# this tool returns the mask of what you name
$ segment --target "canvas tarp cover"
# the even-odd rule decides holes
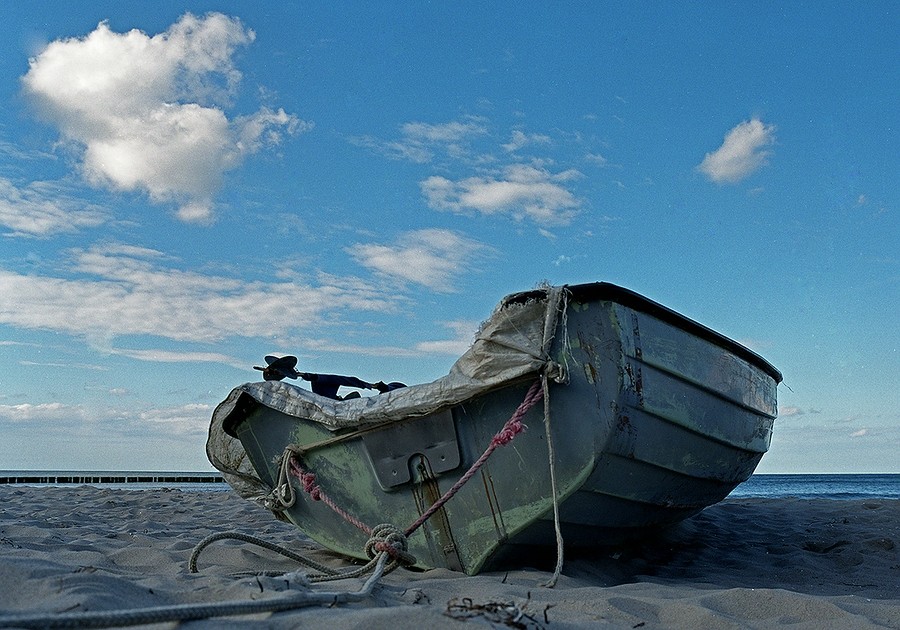
[[[430,383],[410,386],[382,394],[343,401],[329,399],[288,383],[277,381],[247,383],[235,388],[215,410],[211,422],[207,447],[208,459],[244,498],[260,498],[269,492],[269,488],[259,480],[239,441],[224,431],[223,424],[234,411],[240,398],[247,394],[259,403],[289,415],[313,421],[334,430],[420,417],[460,404],[474,397],[543,370],[548,363],[547,350],[555,332],[558,314],[565,309],[565,288],[553,287],[537,292],[508,296],[482,326],[471,347],[455,363],[447,375]]]

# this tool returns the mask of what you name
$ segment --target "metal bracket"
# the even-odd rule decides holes
[[[428,461],[433,472],[437,474],[453,470],[460,465],[461,458],[452,414],[449,409],[425,417],[414,419],[380,430],[365,434],[361,439],[380,486],[385,490],[407,483],[411,480],[409,460],[417,455],[424,456]]]

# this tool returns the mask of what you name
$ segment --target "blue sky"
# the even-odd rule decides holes
[[[896,3],[549,3],[303,3],[183,2],[173,3],[35,2],[5,6],[0,39],[0,469],[107,469],[206,470],[205,435],[212,409],[235,385],[259,377],[251,368],[267,353],[296,353],[305,371],[352,373],[363,378],[425,382],[444,375],[501,296],[547,281],[557,284],[606,280],[634,289],[750,346],[785,373],[773,443],[759,472],[900,472],[900,263],[899,12]]]

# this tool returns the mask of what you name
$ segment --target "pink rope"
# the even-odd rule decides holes
[[[486,450],[472,465],[465,474],[416,520],[403,532],[407,537],[413,533],[435,513],[439,510],[469,481],[486,462],[492,453],[499,447],[507,444],[526,428],[522,421],[527,412],[542,399],[544,394],[541,380],[532,385],[522,402],[510,418],[492,439]],[[303,489],[314,501],[321,501],[349,523],[371,536],[374,530],[369,527],[336,505],[315,482],[315,474],[305,470],[297,463],[296,459],[291,460],[291,471],[301,483]],[[379,551],[389,551],[376,546]]]
[[[293,473],[300,481],[305,492],[307,492],[314,501],[320,501],[329,507],[348,522],[367,534],[371,536],[373,529],[369,527],[342,509],[327,496],[315,482],[315,474],[304,470],[297,462],[295,458],[291,460],[291,469]]]
[[[529,390],[525,398],[510,418],[492,439],[490,444],[485,451],[472,465],[469,469],[453,486],[414,522],[404,531],[407,537],[414,532],[457,493],[478,471],[497,448],[510,442],[516,435],[524,430],[525,426],[522,422],[524,415],[539,401],[543,398],[543,390],[541,381],[537,381]]]

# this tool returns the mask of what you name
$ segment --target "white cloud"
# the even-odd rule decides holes
[[[177,352],[158,349],[131,349],[118,348],[111,350],[112,354],[125,356],[143,361],[169,363],[180,363],[184,362],[193,363],[201,362],[226,364],[241,368],[245,367],[244,362],[232,357],[214,352],[189,352],[181,351]]]
[[[0,419],[16,422],[27,422],[37,420],[68,420],[76,418],[85,419],[86,415],[81,407],[54,402],[35,404],[26,403],[14,405],[0,405]]]
[[[513,152],[532,144],[548,145],[552,142],[549,136],[541,134],[527,134],[519,130],[514,130],[511,135],[511,140],[507,143],[502,145],[503,149],[508,152]]]
[[[198,403],[188,403],[180,406],[157,408],[135,412],[128,410],[123,410],[122,415],[127,420],[136,425],[143,432],[148,429],[147,423],[158,425],[157,430],[176,435],[204,435],[208,429],[209,421],[213,409],[210,405]],[[154,428],[149,426],[149,432],[153,432]]]
[[[423,341],[416,344],[416,350],[432,354],[441,354],[453,356],[459,356],[466,352],[472,344],[474,337],[480,326],[479,322],[472,320],[461,320],[457,321],[446,322],[443,324],[453,332],[453,338],[444,340]]]
[[[0,268],[0,323],[26,328],[50,330],[85,336],[98,344],[108,344],[111,339],[124,335],[149,335],[184,341],[210,342],[232,336],[265,337],[318,325],[331,313],[346,310],[385,312],[394,311],[398,299],[360,282],[311,285],[296,280],[287,282],[246,282],[232,277],[208,275],[162,266],[165,256],[154,250],[125,246],[108,246],[75,251],[71,271],[77,278],[25,275]]]
[[[489,249],[481,243],[467,238],[452,230],[438,229],[426,229],[404,233],[394,245],[372,244],[357,244],[345,249],[360,264],[381,274],[428,287],[437,291],[450,292],[457,276],[471,269],[478,256]]]
[[[18,360],[19,365],[59,369],[64,369],[82,371],[90,370],[93,371],[109,371],[109,366],[77,362],[54,362],[42,361]]]
[[[58,127],[64,139],[83,148],[82,171],[91,184],[126,191],[145,191],[153,202],[174,202],[180,205],[179,218],[185,222],[208,223],[213,219],[213,202],[225,172],[238,166],[243,158],[267,144],[277,144],[283,134],[308,129],[310,125],[281,110],[274,112],[265,108],[252,115],[230,120],[222,109],[234,95],[241,77],[231,58],[237,47],[250,44],[256,36],[236,19],[214,13],[199,18],[187,13],[165,32],[151,37],[138,30],[114,34],[104,21],[89,36],[54,41],[30,62],[29,72],[23,77],[24,88],[44,118]]]
[[[420,186],[431,208],[461,213],[474,211],[486,214],[509,214],[518,220],[527,218],[541,225],[567,225],[573,219],[582,202],[561,184],[581,176],[578,171],[570,170],[555,174],[543,169],[523,164],[515,164],[506,167],[498,177],[471,177],[455,182],[441,176],[432,176],[421,182]]]
[[[471,138],[486,135],[487,131],[480,118],[470,118],[463,121],[452,121],[445,123],[433,124],[421,122],[411,122],[401,125],[401,139],[392,141],[384,141],[368,136],[353,138],[356,144],[370,148],[390,158],[404,160],[422,164],[430,162],[434,159],[436,150],[455,158],[462,158],[468,155],[466,144]]]
[[[468,137],[486,133],[485,128],[478,122],[472,120],[465,122],[453,121],[441,124],[431,124],[420,122],[412,122],[403,124],[401,128],[404,136],[411,141],[441,144],[450,144],[457,143]]]
[[[712,153],[707,153],[703,161],[697,168],[712,181],[718,183],[736,183],[744,179],[765,164],[771,152],[764,149],[775,142],[775,126],[762,123],[759,119],[753,119],[739,124],[726,134],[722,146]]]
[[[308,338],[304,340],[304,345],[307,350],[334,353],[342,353],[355,356],[388,357],[411,357],[420,356],[417,352],[407,347],[384,345],[363,345],[347,342],[343,340],[325,339],[312,339]]]
[[[84,405],[73,405],[56,402],[34,404],[0,405],[0,421],[15,424],[49,425],[51,429],[43,429],[44,434],[66,432],[71,437],[73,428],[81,435],[100,434],[110,431],[110,426],[115,426],[114,433],[120,437],[128,434],[141,436],[145,439],[151,439],[155,434],[176,435],[203,435],[207,430],[212,408],[209,404],[196,403],[140,410],[130,408],[90,408]]]
[[[19,187],[9,180],[0,177],[0,224],[13,230],[6,235],[45,237],[60,233],[71,233],[83,228],[96,227],[108,220],[108,214],[104,209],[67,196],[58,191],[52,192],[39,181],[25,187]]]

